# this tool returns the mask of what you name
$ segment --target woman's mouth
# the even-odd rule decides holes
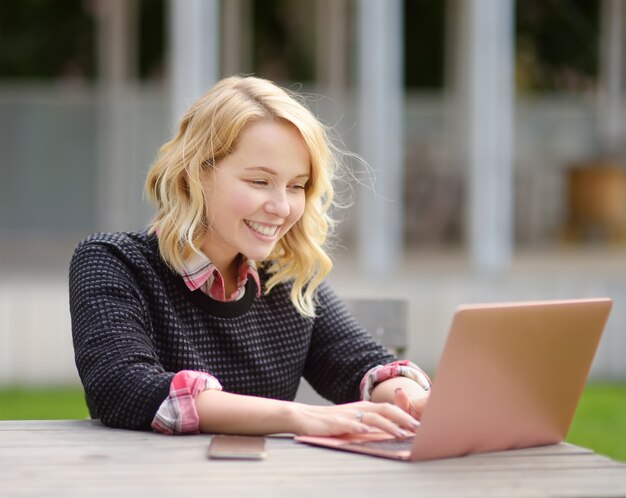
[[[270,225],[262,224],[249,220],[244,220],[244,223],[251,229],[261,235],[267,237],[274,237],[279,230],[280,226],[276,225]]]

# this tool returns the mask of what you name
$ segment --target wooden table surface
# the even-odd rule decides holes
[[[626,497],[626,466],[585,449],[565,444],[553,446],[418,463],[399,462],[298,444],[288,437],[272,437],[267,440],[267,459],[260,461],[220,461],[207,459],[209,435],[171,436],[106,428],[97,421],[81,420],[77,421],[0,421],[0,497],[166,497],[279,497],[352,498],[397,496],[460,497]]]

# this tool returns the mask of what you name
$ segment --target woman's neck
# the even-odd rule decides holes
[[[215,266],[219,272],[223,280],[224,284],[225,295],[228,297],[236,290],[238,278],[239,268],[243,256],[239,253],[234,256],[227,257],[228,252],[223,250],[220,246],[219,242],[209,237],[208,236],[201,248],[202,251],[206,256]]]
[[[241,255],[239,255],[228,263],[221,266],[214,262],[213,262],[216,266],[222,277],[224,284],[225,296],[228,297],[236,290],[237,286],[238,279],[239,273],[239,267],[241,263]]]

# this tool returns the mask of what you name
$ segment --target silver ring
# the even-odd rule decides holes
[[[356,413],[356,417],[359,422],[362,423],[363,423],[363,419],[364,413],[361,411],[357,411]]]

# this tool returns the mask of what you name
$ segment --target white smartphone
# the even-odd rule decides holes
[[[210,441],[208,456],[212,459],[234,459],[257,460],[262,459],[266,457],[265,444],[265,438],[260,436],[214,435]]]

